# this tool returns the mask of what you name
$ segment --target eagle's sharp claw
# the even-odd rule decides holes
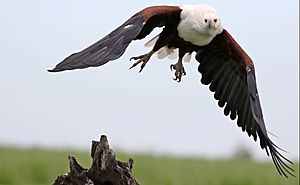
[[[180,60],[175,64],[170,65],[170,67],[171,71],[175,70],[174,75],[176,76],[173,79],[178,82],[180,82],[183,75],[184,77],[186,74],[185,70],[182,64],[182,61]]]
[[[130,61],[133,60],[139,60],[133,64],[130,68],[131,70],[134,66],[135,68],[138,64],[142,63],[141,66],[140,70],[138,71],[141,72],[143,70],[150,58],[154,52],[152,51],[146,54],[135,57],[132,57],[131,56]]]

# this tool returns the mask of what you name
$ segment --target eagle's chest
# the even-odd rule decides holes
[[[183,40],[191,43],[198,46],[204,46],[210,43],[214,37],[216,35],[211,35],[205,32],[201,32],[195,28],[195,24],[191,24],[191,23],[187,21],[183,21],[179,23],[177,27],[178,37],[182,38]]]

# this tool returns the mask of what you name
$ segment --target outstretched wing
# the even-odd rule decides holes
[[[233,120],[237,118],[237,125],[247,132],[249,136],[252,136],[256,142],[258,136],[260,140],[260,144],[261,148],[266,150],[268,157],[270,152],[273,161],[279,173],[287,177],[287,174],[293,175],[294,170],[285,163],[287,162],[293,164],[293,163],[282,155],[277,149],[281,149],[275,145],[268,136],[268,135],[264,121],[261,107],[256,84],[255,71],[254,66],[251,59],[224,28],[223,32],[215,37],[212,42],[199,51],[196,56],[196,59],[200,64],[197,70],[202,74],[201,83],[205,85],[209,85],[209,89],[214,93],[214,98],[217,100],[220,107],[224,107],[224,114]]]
[[[141,39],[145,37],[156,27],[160,27],[167,26],[173,22],[172,18],[173,19],[179,17],[181,10],[178,6],[155,6],[149,7],[139,12],[134,15],[123,24],[106,36],[92,45],[85,49],[79,52],[73,54],[66,58],[61,62],[53,69],[47,71],[52,72],[57,72],[66,70],[79,69],[90,67],[95,67],[103,65],[109,61],[114,60],[120,57],[125,51],[131,41],[137,39]]]

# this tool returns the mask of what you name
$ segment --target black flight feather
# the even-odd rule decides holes
[[[266,151],[267,155],[271,155],[273,161],[279,173],[280,174],[286,177],[289,175],[294,176],[294,171],[287,163],[294,164],[281,154],[278,150],[279,149],[271,140],[268,136],[263,116],[257,89],[254,66],[251,59],[249,57],[241,48],[225,29],[223,32],[215,37],[211,43],[201,49],[196,55],[196,60],[200,63],[198,70],[202,75],[201,83],[205,85],[209,85],[209,89],[214,93],[214,98],[217,100],[220,107],[224,107],[224,114],[232,119],[237,118],[237,125],[242,128],[242,131],[246,131],[248,135],[253,137],[256,142],[258,136],[260,140],[260,147]]]

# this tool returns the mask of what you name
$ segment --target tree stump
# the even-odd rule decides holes
[[[132,175],[133,159],[129,159],[128,162],[121,162],[116,160],[115,153],[109,147],[107,136],[103,135],[100,137],[100,141],[92,141],[91,155],[92,159],[92,164],[90,169],[86,169],[81,166],[76,160],[74,156],[68,156],[70,171],[69,173],[59,176],[58,176],[53,185],[139,185]]]

